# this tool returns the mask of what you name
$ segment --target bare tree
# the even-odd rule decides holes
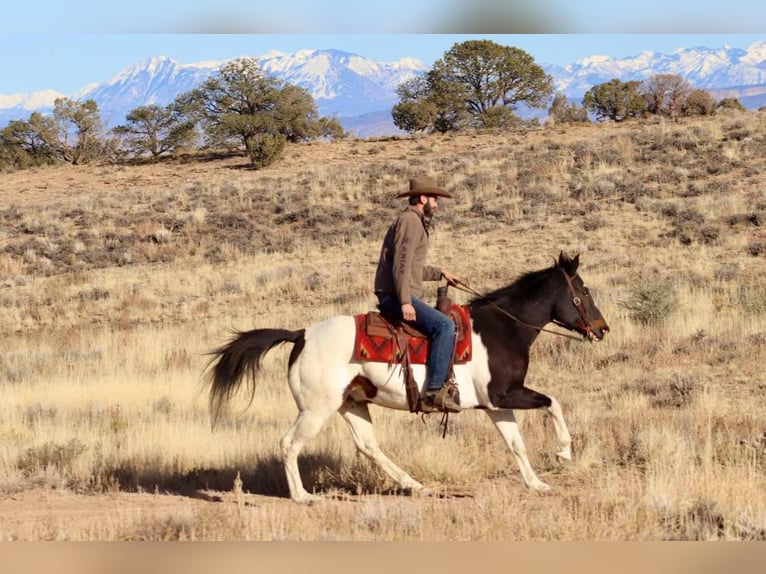
[[[658,74],[646,80],[642,85],[641,92],[646,99],[647,109],[650,113],[670,117],[675,117],[682,114],[684,104],[692,90],[690,84],[680,76],[672,74]]]

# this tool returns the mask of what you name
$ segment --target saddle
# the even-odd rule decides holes
[[[371,311],[365,314],[355,315],[356,331],[356,339],[354,347],[354,359],[361,361],[384,362],[390,364],[401,364],[404,375],[409,408],[411,412],[418,412],[420,408],[420,398],[417,384],[412,373],[411,364],[426,364],[430,346],[430,340],[427,335],[400,320],[388,317],[377,311]],[[456,325],[455,347],[450,367],[450,381],[454,378],[453,365],[470,361],[472,354],[470,315],[468,306],[452,305],[447,309],[443,309]]]
[[[356,339],[354,349],[354,358],[361,361],[382,362],[391,364],[401,362],[404,353],[408,351],[410,364],[426,364],[430,347],[430,340],[427,335],[408,324],[402,321],[385,316],[378,311],[370,311],[365,314],[355,315],[356,331]],[[453,362],[459,364],[470,361],[472,354],[470,316],[468,306],[452,305],[447,314],[456,325],[456,344]]]

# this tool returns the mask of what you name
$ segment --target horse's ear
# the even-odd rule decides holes
[[[571,262],[571,275],[575,275],[579,266],[579,261],[580,255],[579,253],[574,256]]]
[[[570,276],[574,276],[576,274],[579,263],[579,253],[572,258],[571,258],[565,253],[561,250],[559,257],[558,266],[563,268]]]

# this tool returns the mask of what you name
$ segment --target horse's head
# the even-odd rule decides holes
[[[589,290],[577,272],[579,264],[579,254],[571,258],[562,251],[554,268],[562,272],[562,281],[565,286],[561,291],[562,295],[558,298],[553,311],[553,322],[568,329],[579,333],[590,341],[600,341],[610,329],[595,303]]]

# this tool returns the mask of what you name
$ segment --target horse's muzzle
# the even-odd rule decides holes
[[[583,335],[586,338],[591,342],[597,342],[602,340],[610,330],[608,326],[604,320],[600,319],[595,321],[590,325],[586,329]]]

